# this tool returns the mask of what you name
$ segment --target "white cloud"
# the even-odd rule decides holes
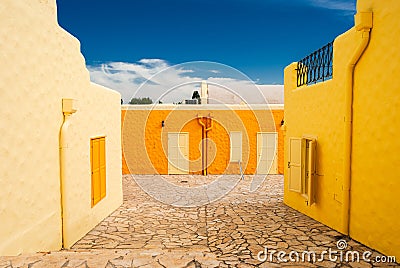
[[[219,102],[228,103],[238,103],[242,102],[253,103],[266,103],[264,96],[268,99],[269,103],[283,103],[283,86],[274,86],[267,88],[263,86],[258,87],[240,72],[228,66],[216,63],[208,62],[193,62],[171,66],[165,61],[161,59],[142,59],[136,63],[112,62],[88,66],[92,81],[120,92],[125,104],[133,97],[149,97],[155,101],[160,100],[164,103],[169,103],[181,101],[185,99],[190,99],[194,90],[199,90],[200,84],[202,80],[207,80],[209,84],[209,93],[213,103]]]
[[[344,11],[355,11],[356,9],[356,0],[309,0],[310,4],[314,5],[315,6],[327,9],[337,10]]]
[[[185,72],[181,70],[172,69],[168,71],[161,72],[169,67],[168,63],[162,60],[154,59],[143,59],[136,63],[112,62],[96,65],[89,65],[88,68],[92,81],[120,92],[125,103],[128,103],[130,99],[136,95],[136,97],[150,97],[155,101],[165,90],[174,85],[190,82],[191,79],[184,75]],[[189,94],[183,94],[182,89],[177,89],[174,95],[182,94],[181,98]],[[137,91],[141,85],[148,80],[150,80],[141,90]],[[159,73],[161,75],[155,75]]]
[[[209,71],[215,74],[217,74],[221,72],[217,70],[216,70],[211,70]]]
[[[164,60],[160,59],[148,59],[144,58],[144,59],[139,60],[139,63],[149,64],[160,65],[164,65],[166,64]]]

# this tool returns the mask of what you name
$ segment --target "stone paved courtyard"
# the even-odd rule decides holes
[[[228,177],[218,183],[217,176],[191,176],[168,176],[162,177],[170,183],[160,183],[160,179],[155,176],[142,176],[138,177],[124,176],[123,180],[124,194],[124,204],[92,230],[69,250],[22,255],[15,257],[0,257],[0,268],[11,267],[108,267],[279,267],[283,266],[302,267],[400,267],[394,264],[361,261],[357,262],[340,261],[340,253],[335,254],[337,261],[330,261],[327,254],[320,260],[321,253],[330,249],[338,251],[337,241],[344,238],[348,246],[341,252],[357,251],[361,254],[366,251],[372,251],[371,260],[380,254],[356,242],[296,211],[283,204],[283,176],[275,175],[267,177],[256,191],[254,181],[249,175],[242,180],[237,177]],[[289,260],[289,254],[292,250],[299,254],[300,262],[279,262],[277,254],[269,255],[266,261],[258,261],[257,254],[266,248],[270,254],[273,250],[286,252],[284,259]],[[317,261],[313,263],[306,258],[302,263],[302,254],[305,250],[315,252]],[[218,193],[224,193],[221,199]],[[226,183],[230,181],[239,183]]]

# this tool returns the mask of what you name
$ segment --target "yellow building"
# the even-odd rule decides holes
[[[34,0],[26,1],[2,0],[0,6],[0,112],[1,116],[0,123],[1,136],[0,145],[0,255],[14,255],[26,252],[49,251],[71,246],[122,203],[121,175],[120,94],[90,82],[84,59],[80,51],[80,42],[60,27],[57,22],[55,0]]]
[[[400,170],[400,142],[397,135],[400,130],[398,122],[400,115],[400,98],[398,82],[400,75],[400,54],[399,50],[400,36],[400,2],[396,0],[359,0],[357,4],[357,14],[355,18],[355,26],[345,33],[336,38],[333,44],[333,78],[324,82],[306,85],[301,84],[314,79],[316,72],[306,60],[289,65],[285,70],[285,176],[284,203],[331,227],[387,255],[393,255],[400,259],[400,182],[399,178]],[[324,52],[328,51],[330,47],[325,47]]]
[[[283,137],[281,129],[281,123],[283,119],[283,105],[227,105],[207,104],[205,105],[122,105],[122,137],[123,159],[123,174],[240,174],[240,164],[244,174],[283,174]]]

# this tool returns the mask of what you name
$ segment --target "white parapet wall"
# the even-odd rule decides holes
[[[0,255],[13,255],[28,252],[56,250],[62,248],[62,224],[61,209],[59,141],[60,129],[63,122],[62,98],[70,98],[76,100],[77,112],[71,115],[68,130],[68,155],[65,160],[64,209],[64,246],[69,247],[114,210],[122,203],[121,167],[120,94],[104,87],[91,83],[80,48],[80,42],[60,27],[57,22],[55,0],[36,0],[26,1],[2,0],[0,6],[0,115],[0,130],[2,134],[0,145]],[[106,136],[106,197],[92,208],[91,202],[91,180],[90,139],[99,136]]]

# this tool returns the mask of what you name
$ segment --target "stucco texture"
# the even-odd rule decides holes
[[[397,138],[400,125],[396,123],[400,116],[400,99],[396,82],[400,76],[400,56],[398,49],[400,34],[400,25],[398,15],[400,11],[400,2],[395,0],[384,1],[374,0],[359,0],[357,6],[358,12],[373,11],[373,25],[368,46],[356,66],[354,72],[352,141],[351,158],[350,224],[349,235],[356,240],[382,252],[400,258],[400,242],[399,209],[400,181],[397,176],[400,172],[399,157],[400,143]],[[317,151],[316,204],[309,208],[301,195],[288,189],[288,171],[285,165],[285,184],[284,203],[342,232],[341,215],[343,195],[343,163],[345,131],[344,125],[345,109],[346,70],[350,59],[361,40],[361,35],[354,27],[334,40],[333,79],[325,82],[296,88],[296,64],[289,65],[285,70],[285,103],[286,145],[290,137],[314,136],[317,140]],[[288,160],[288,150],[285,150],[285,164]]]
[[[400,40],[400,2],[395,0],[381,1],[364,1],[358,1],[358,10],[373,10],[373,28],[371,32],[371,38],[367,49],[357,65],[355,72],[354,86],[353,119],[352,177],[350,235],[355,239],[390,255],[394,254],[400,260],[400,198],[400,182],[399,178],[400,170],[400,142],[397,137],[400,130],[399,120],[400,116],[400,99],[398,81],[400,74],[400,55],[398,47]]]
[[[234,131],[242,131],[242,166],[245,174],[255,174],[257,165],[257,132],[278,132],[278,173],[283,173],[283,137],[280,124],[283,117],[283,105],[275,109],[267,106],[255,108],[249,107],[214,105],[212,107],[205,105],[194,106],[190,105],[181,105],[169,107],[161,105],[149,106],[131,106],[127,105],[122,108],[122,140],[123,162],[123,174],[168,174],[168,133],[175,132],[189,132],[189,174],[202,174],[202,159],[201,154],[202,128],[197,118],[211,116],[213,121],[212,129],[207,132],[208,144],[207,170],[209,174],[239,174],[239,164],[230,162],[230,141],[229,132]],[[162,121],[166,124],[162,128]]]
[[[2,135],[0,143],[0,217],[1,221],[0,236],[0,255],[13,255],[25,252],[47,251],[60,249],[62,241],[61,228],[59,143],[60,128],[63,122],[62,105],[62,98],[71,98],[77,101],[78,111],[71,116],[67,135],[68,149],[66,153],[64,190],[66,203],[64,208],[65,228],[65,247],[70,246],[122,203],[121,176],[120,121],[120,95],[113,91],[91,83],[80,48],[80,42],[60,27],[57,22],[55,1],[25,1],[3,0],[0,5],[0,60],[1,64],[0,81],[0,128]],[[91,204],[90,137],[106,135],[107,179],[107,197],[92,209]]]

